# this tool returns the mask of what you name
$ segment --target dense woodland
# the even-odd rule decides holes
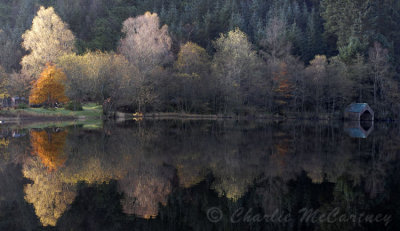
[[[400,108],[399,100],[400,64],[400,1],[394,0],[161,0],[2,0],[0,4],[0,62],[1,90],[4,95],[31,97],[38,79],[46,80],[46,76],[59,76],[68,98],[71,102],[78,103],[91,101],[101,103],[107,114],[116,110],[139,111],[181,111],[193,113],[254,114],[268,113],[275,114],[321,115],[338,116],[350,102],[368,102],[375,111],[378,118],[396,118]]]

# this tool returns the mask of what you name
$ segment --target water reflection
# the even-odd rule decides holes
[[[59,129],[54,128],[21,130],[30,136],[12,137],[12,128],[2,128],[3,139],[0,143],[0,182],[4,182],[0,189],[0,228],[23,226],[28,230],[38,226],[38,221],[43,226],[55,226],[62,230],[109,230],[116,226],[119,231],[134,227],[145,229],[163,229],[165,224],[172,230],[194,228],[208,230],[213,228],[242,230],[247,229],[263,230],[273,225],[286,229],[321,230],[352,229],[357,226],[351,222],[338,224],[303,224],[296,218],[288,224],[230,224],[228,217],[219,223],[208,222],[206,214],[208,207],[219,206],[227,215],[242,205],[264,214],[271,214],[277,209],[292,213],[306,207],[328,211],[338,207],[345,212],[366,212],[395,214],[397,201],[398,189],[395,185],[399,178],[398,173],[399,131],[397,127],[378,126],[366,139],[356,140],[347,136],[346,125],[314,123],[288,123],[213,121],[132,121],[113,124],[106,124],[100,129],[87,129],[76,126]],[[10,213],[10,203],[18,204],[19,213]],[[141,219],[151,219],[144,227]],[[15,222],[19,219],[28,219],[24,224]],[[382,227],[381,222],[367,227]],[[8,181],[9,176],[16,180]],[[14,197],[10,191],[16,192]]]
[[[44,130],[40,131],[32,130],[30,133],[30,139],[32,147],[32,155],[38,155],[43,165],[46,166],[49,171],[54,171],[63,166],[67,158],[67,156],[64,150],[65,143],[66,141],[67,131],[48,131]]]

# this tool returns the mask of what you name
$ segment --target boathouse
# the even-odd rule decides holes
[[[357,121],[373,121],[374,119],[374,113],[367,103],[352,103],[346,108],[344,113],[344,117],[346,120]]]

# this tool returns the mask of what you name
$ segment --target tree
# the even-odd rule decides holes
[[[98,50],[105,51],[111,51],[115,50],[122,35],[121,30],[123,21],[132,15],[137,15],[136,8],[136,0],[100,0],[92,1],[70,0],[71,1],[55,0],[53,5],[55,9],[59,14],[63,20],[69,24],[72,31],[76,34],[77,40],[76,47],[79,54],[83,54],[88,50],[94,51]]]
[[[371,91],[371,86],[367,72],[368,72],[368,68],[365,62],[365,58],[361,55],[357,54],[354,61],[350,64],[344,63],[346,64],[345,69],[346,67],[345,75],[346,73],[348,80],[349,78],[352,82],[352,91],[350,91],[354,94],[351,96],[352,100],[362,102],[366,101],[370,99]]]
[[[399,97],[398,88],[398,84],[393,77],[393,73],[394,74],[391,70],[391,66],[389,62],[389,53],[387,49],[383,48],[381,44],[375,41],[373,48],[372,46],[369,51],[368,68],[368,72],[370,77],[370,81],[373,85],[372,89],[374,106],[379,112],[378,117],[385,118],[397,118],[398,111],[400,106],[398,102]]]
[[[327,70],[327,76],[325,84],[326,84],[326,92],[327,98],[326,102],[328,103],[330,109],[329,111],[333,114],[336,110],[340,110],[348,105],[352,100],[352,95],[351,91],[354,83],[349,77],[346,73],[346,66],[337,56],[330,59],[329,58],[329,62]]]
[[[9,94],[14,96],[18,96],[28,98],[31,90],[32,84],[35,80],[30,76],[20,73],[14,72],[9,75],[9,78],[6,87]]]
[[[325,45],[324,41],[322,37],[323,26],[322,25],[322,20],[315,8],[313,8],[307,20],[307,26],[305,36],[303,39],[305,39],[305,43],[302,54],[303,60],[307,62],[311,60],[316,55],[319,53],[322,54],[323,50],[324,52]]]
[[[1,65],[0,67],[0,97],[3,98],[8,95],[7,86],[8,78],[9,78],[7,73],[5,71]]]
[[[380,43],[375,42],[373,48],[370,48],[369,55],[369,66],[371,70],[371,73],[373,82],[373,86],[374,106],[376,106],[377,102],[377,98],[378,92],[380,92],[381,98],[382,100],[385,93],[385,89],[382,89],[383,85],[383,81],[385,81],[385,77],[386,78],[389,71],[389,60],[388,51],[387,49],[383,49]]]
[[[275,15],[270,18],[265,29],[264,35],[260,43],[262,49],[260,52],[267,66],[267,71],[264,77],[265,81],[270,81],[270,92],[268,98],[269,109],[281,113],[285,107],[289,106],[292,99],[301,98],[302,106],[304,102],[304,90],[300,87],[296,87],[294,83],[301,82],[300,80],[296,81],[296,79],[300,78],[300,74],[303,69],[303,64],[300,65],[299,61],[291,55],[292,44],[289,37],[290,33],[287,27],[287,22],[282,19],[283,15],[279,17]],[[293,34],[297,29],[296,24],[293,24],[291,33]],[[293,93],[297,90],[297,94]]]
[[[146,12],[145,14],[134,18],[129,18],[124,21],[122,30],[125,34],[125,38],[121,39],[119,50],[128,60],[130,62],[137,66],[141,72],[148,73],[158,66],[162,65],[167,62],[167,61],[170,56],[170,52],[172,41],[168,33],[168,26],[164,25],[160,29],[159,16],[155,13]]]
[[[64,83],[66,80],[66,76],[64,72],[60,69],[55,66],[55,65],[48,63],[38,79],[34,85],[29,96],[29,100],[31,104],[44,104],[48,106],[54,107],[58,103],[66,103],[69,99],[65,95],[65,90]]]
[[[280,59],[290,55],[291,43],[287,39],[286,35],[287,31],[285,22],[277,17],[273,17],[268,23],[265,32],[264,38],[261,40],[260,45],[264,48],[262,52],[264,57],[273,59],[273,62],[276,62],[276,59]]]
[[[327,73],[327,68],[328,64],[326,56],[322,55],[316,55],[314,59],[310,62],[310,66],[306,68],[306,71],[309,77],[309,81],[310,79],[313,87],[309,90],[313,92],[313,100],[315,107],[317,113],[319,113],[324,99],[324,87],[326,83]]]
[[[23,57],[21,62],[22,68],[22,72],[27,75],[37,78],[38,75],[47,62],[55,62],[57,58],[65,54],[72,53],[74,49],[74,44],[75,40],[74,36],[65,23],[57,16],[52,7],[47,8],[41,7],[33,20],[31,29],[26,31],[22,36],[23,40],[22,46],[31,53]]]
[[[272,72],[273,88],[272,88],[274,103],[274,105],[279,113],[283,113],[283,109],[289,105],[289,101],[292,99],[293,95],[294,88],[294,84],[292,83],[290,74],[288,71],[288,65],[285,61],[280,61],[276,63],[269,63]]]
[[[162,66],[170,61],[172,57],[171,52],[172,41],[168,33],[168,26],[164,25],[160,29],[160,25],[158,15],[154,13],[146,12],[145,14],[134,18],[129,18],[124,22],[122,31],[126,34],[125,38],[121,39],[119,50],[119,52],[127,58],[129,62],[137,68],[140,74],[135,76],[135,89],[136,101],[139,111],[148,104],[156,102],[160,92],[164,86],[162,84],[164,77],[167,73]]]
[[[204,48],[201,47],[194,43],[188,42],[182,46],[178,56],[178,58],[174,65],[177,73],[177,78],[176,80],[178,87],[174,92],[177,97],[182,96],[182,109],[189,111],[194,107],[198,110],[207,110],[202,106],[208,103],[207,97],[211,97],[211,93],[210,89],[212,80],[209,75],[210,69],[210,59]]]
[[[0,27],[0,64],[8,73],[12,72],[12,69],[16,69],[19,67],[19,63],[22,56],[22,53],[20,45],[21,39],[19,38],[20,36],[21,35],[16,32],[17,29],[13,29],[9,28],[7,31],[3,30]]]
[[[242,105],[247,100],[252,81],[260,61],[256,53],[252,48],[252,44],[248,40],[248,36],[237,28],[234,30],[227,33],[227,35],[222,34],[214,43],[216,51],[213,61],[213,72],[218,82],[218,86],[222,99],[224,112],[227,112],[228,108],[233,106]]]
[[[70,54],[59,58],[58,65],[63,68],[68,75],[66,82],[66,94],[72,99],[76,101],[94,101],[100,104],[107,102],[107,106],[103,108],[105,113],[109,115],[119,106],[131,105],[138,97],[138,93],[136,88],[141,77],[141,75],[135,66],[130,64],[123,56],[113,53],[98,52],[89,52],[81,55]]]
[[[80,103],[91,99],[90,89],[94,86],[91,85],[88,70],[87,68],[91,65],[83,56],[79,56],[75,54],[68,54],[61,57],[57,60],[57,65],[65,72],[68,77],[65,83],[66,96],[75,102],[79,102]]]
[[[187,42],[186,44],[182,45],[176,62],[175,67],[179,73],[190,75],[203,76],[207,74],[208,70],[209,61],[209,57],[204,48],[201,47],[196,44],[191,42]]]
[[[342,61],[347,64],[350,65],[357,61],[357,57],[363,54],[364,46],[360,41],[359,39],[354,37],[350,37],[349,40],[348,44],[345,46],[339,47],[339,57],[341,60]]]
[[[368,29],[369,24],[368,20],[372,9],[371,6],[370,8],[372,0],[322,0],[321,3],[322,10],[321,15],[325,21],[324,27],[325,27],[326,34],[332,34],[336,36],[337,40],[337,46],[342,47],[347,46],[351,37],[358,39],[362,44],[368,43],[368,38],[370,35]]]

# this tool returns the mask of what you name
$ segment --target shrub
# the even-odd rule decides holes
[[[22,104],[18,104],[17,108],[20,109],[24,109],[28,108],[28,105],[24,103],[20,103]]]
[[[83,110],[82,105],[80,102],[70,102],[66,104],[64,108],[67,110],[76,111],[81,111]]]

